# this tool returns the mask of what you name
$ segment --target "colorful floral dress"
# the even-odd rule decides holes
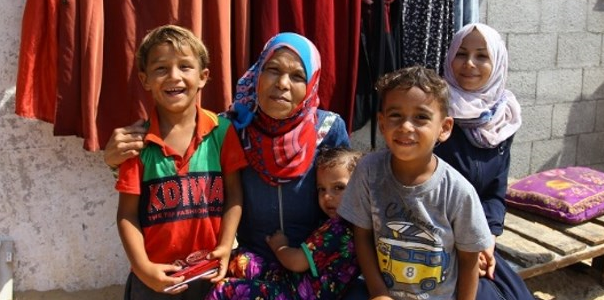
[[[301,246],[305,252],[309,261],[310,269],[303,273],[298,273],[287,270],[277,262],[267,262],[258,255],[241,248],[235,254],[229,266],[229,277],[220,282],[206,299],[210,300],[217,299],[338,299],[350,281],[357,277],[360,273],[354,249],[351,224],[338,217],[327,220],[319,229],[313,232]]]

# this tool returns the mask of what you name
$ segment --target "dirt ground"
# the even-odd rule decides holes
[[[579,268],[569,267],[558,271],[534,277],[526,280],[527,285],[532,292],[539,298],[536,299],[551,300],[604,300],[604,286],[600,284],[593,275],[588,275]],[[90,300],[108,300],[123,299],[123,286],[111,286],[106,288],[92,291],[84,291],[69,293],[62,291],[34,292],[27,292],[15,293],[14,300],[79,300],[83,299]]]
[[[588,274],[581,268],[572,266],[556,271],[527,279],[526,283],[529,289],[533,292],[537,299],[550,300],[604,300],[604,286],[602,286],[593,274]]]

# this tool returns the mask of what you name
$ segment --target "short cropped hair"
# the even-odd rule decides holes
[[[419,66],[410,67],[401,69],[385,74],[379,79],[375,85],[382,102],[388,92],[397,89],[402,89],[407,90],[413,87],[416,87],[420,89],[429,96],[431,96],[440,106],[443,116],[448,116],[449,98],[449,93],[448,86],[445,80],[440,77],[434,70]],[[380,110],[384,108],[380,105]]]
[[[188,46],[196,57],[198,58],[200,70],[208,67],[210,61],[207,49],[203,42],[188,29],[174,25],[165,25],[156,28],[149,32],[143,39],[136,53],[136,59],[137,67],[140,72],[146,72],[147,62],[149,53],[154,46],[166,43],[170,43],[176,49],[182,53],[183,47]]]
[[[320,147],[316,162],[316,168],[319,169],[328,168],[332,168],[336,166],[344,166],[350,174],[352,173],[356,167],[358,161],[363,155],[363,153],[349,148],[341,147]]]

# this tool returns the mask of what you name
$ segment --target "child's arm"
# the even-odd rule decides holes
[[[277,231],[276,233],[271,236],[267,236],[266,240],[272,250],[275,254],[281,264],[286,268],[294,272],[302,272],[306,271],[310,268],[307,257],[302,249],[289,247],[288,239],[281,231]]]
[[[383,281],[381,273],[377,264],[377,256],[374,244],[373,235],[373,231],[354,226],[354,241],[359,264],[369,292],[370,298],[375,300],[380,299],[392,299],[389,295],[388,289]]]
[[[144,247],[144,240],[138,219],[138,208],[139,196],[130,194],[120,193],[117,215],[117,226],[124,249],[131,264],[132,270],[137,277],[147,286],[157,292],[163,292],[164,288],[182,282],[185,277],[175,278],[166,275],[167,272],[175,272],[180,270],[180,266],[160,264],[157,264],[150,261]],[[180,293],[188,288],[185,284],[169,293],[174,294]]]
[[[221,259],[220,266],[218,275],[212,278],[211,282],[215,283],[222,279],[226,274],[228,267],[230,256],[233,246],[238,225],[240,221],[242,213],[243,194],[241,184],[240,173],[239,170],[224,174],[224,184],[225,198],[224,211],[221,223],[220,233],[218,239],[218,245],[209,255],[209,259]]]
[[[475,300],[477,292],[478,284],[478,269],[478,258],[479,252],[468,252],[457,250],[459,270],[458,274],[457,291],[457,300]]]

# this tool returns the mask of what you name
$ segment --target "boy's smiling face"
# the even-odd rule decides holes
[[[196,96],[199,90],[206,84],[209,73],[207,68],[201,69],[199,61],[189,46],[183,46],[182,51],[178,51],[171,43],[163,43],[152,47],[148,55],[147,64],[145,72],[139,72],[139,77],[145,90],[150,91],[154,100],[159,108],[172,113],[180,113],[188,109],[195,109]]]
[[[388,92],[383,100],[382,110],[378,115],[379,128],[389,149],[398,161],[415,162],[430,161],[433,149],[436,143],[447,139],[452,129],[453,121],[451,117],[444,116],[438,102],[419,88],[414,86],[408,89],[395,89]]]

